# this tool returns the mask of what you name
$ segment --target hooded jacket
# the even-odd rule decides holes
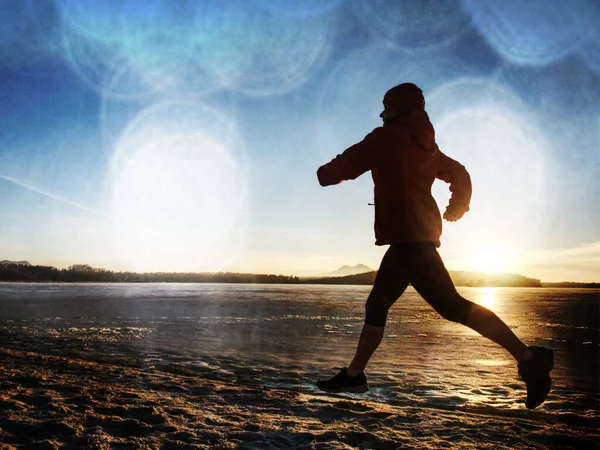
[[[321,186],[335,185],[345,180],[355,179],[370,169],[374,184],[376,245],[412,242],[432,242],[439,247],[442,230],[442,222],[440,212],[431,192],[432,183],[437,178],[449,183],[452,194],[446,212],[458,219],[468,210],[471,196],[471,179],[464,166],[442,153],[435,142],[435,131],[425,110],[414,110],[409,114],[395,118],[372,131],[360,142],[350,147],[331,161],[318,169],[317,174]]]

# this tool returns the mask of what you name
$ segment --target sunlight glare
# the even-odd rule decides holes
[[[500,246],[490,245],[477,248],[472,251],[468,260],[468,265],[470,269],[482,272],[498,272],[506,268],[511,259],[509,252]]]
[[[478,303],[487,308],[492,309],[496,302],[495,294],[497,289],[493,287],[485,287],[480,289],[481,295],[478,300]]]
[[[114,224],[114,242],[125,260],[132,269],[139,271],[194,271],[206,267],[220,267],[242,234],[236,230],[244,200],[245,178],[239,159],[234,153],[233,128],[218,130],[216,120],[217,114],[206,111],[198,116],[202,108],[197,104],[174,103],[152,108],[132,123],[118,142],[112,164],[111,193],[111,211]]]
[[[431,118],[436,125],[436,136],[440,149],[465,166],[470,173],[473,187],[470,210],[464,217],[463,223],[473,230],[469,240],[473,249],[483,244],[500,242],[515,249],[534,244],[540,237],[539,228],[543,222],[542,210],[547,198],[546,179],[547,175],[546,158],[548,144],[534,112],[530,110],[516,94],[504,86],[480,79],[466,78],[442,85],[427,99]],[[504,258],[500,250],[491,250],[476,251],[474,270],[500,270]],[[441,209],[447,204],[449,195],[448,184],[439,181],[434,184],[432,192]],[[444,243],[454,245],[465,239],[460,237],[459,227],[447,226],[444,231]]]

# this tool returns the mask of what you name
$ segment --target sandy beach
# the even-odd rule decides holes
[[[562,418],[536,413],[533,419],[527,410],[500,412],[491,415],[448,409],[415,407],[409,405],[397,406],[349,397],[311,393],[305,389],[289,390],[239,384],[158,371],[140,369],[0,348],[0,436],[1,448],[84,448],[97,449],[120,448],[195,448],[202,449],[225,448],[369,449],[508,448],[597,448],[597,432],[592,422],[586,428],[579,417],[574,427],[566,416]]]

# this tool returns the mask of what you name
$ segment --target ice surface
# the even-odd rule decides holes
[[[411,289],[391,309],[385,336],[367,371],[371,390],[365,395],[327,396],[314,389],[315,380],[334,374],[333,367],[346,365],[352,355],[363,320],[363,303],[369,287],[343,286],[142,284],[0,284],[0,384],[4,387],[0,407],[12,413],[13,421],[0,423],[0,438],[12,443],[25,442],[19,427],[51,408],[68,410],[67,418],[52,422],[65,442],[78,443],[92,432],[77,427],[75,402],[86,406],[112,444],[133,438],[121,421],[130,421],[141,437],[162,434],[164,442],[176,441],[226,447],[226,441],[249,448],[263,448],[257,442],[273,448],[310,448],[311,442],[329,444],[325,448],[397,448],[400,443],[409,448],[435,448],[459,445],[466,448],[553,448],[592,448],[599,414],[598,373],[598,290],[494,288],[491,308],[528,344],[549,346],[555,350],[554,388],[545,404],[532,412],[524,408],[524,387],[510,354],[468,329],[442,319]],[[474,301],[489,299],[490,289],[460,288],[461,293]],[[143,403],[127,395],[146,399],[157,413],[129,414]],[[110,391],[104,402],[95,398],[102,389]],[[81,377],[84,372],[94,381],[90,386]],[[68,397],[62,390],[79,391]],[[164,432],[167,421],[174,430]],[[193,440],[188,433],[204,436]],[[153,418],[163,425],[148,423]]]

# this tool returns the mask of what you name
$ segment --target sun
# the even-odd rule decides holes
[[[470,269],[482,272],[499,272],[505,270],[512,258],[510,252],[505,248],[499,245],[487,245],[473,250],[470,255],[467,262]]]

